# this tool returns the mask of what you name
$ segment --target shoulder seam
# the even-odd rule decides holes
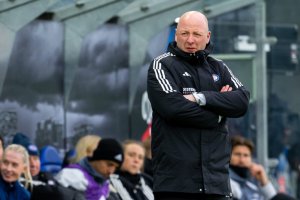
[[[171,56],[175,56],[175,55],[169,52],[167,52],[163,54],[158,56],[155,58],[154,59],[155,61],[159,61],[167,57]]]

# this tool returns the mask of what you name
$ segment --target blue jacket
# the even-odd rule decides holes
[[[1,176],[0,177],[0,200],[30,200],[30,193],[17,181],[13,183],[8,183],[3,180]]]
[[[273,198],[276,194],[276,191],[274,187],[271,182],[264,186],[260,186],[256,181],[251,179],[252,178],[243,178],[241,177],[232,170],[231,169],[229,170],[230,174],[230,180],[233,196],[234,199],[241,200],[269,200]]]

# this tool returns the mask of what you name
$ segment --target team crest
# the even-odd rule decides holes
[[[214,82],[220,81],[219,80],[219,75],[216,74],[212,74],[212,75]]]

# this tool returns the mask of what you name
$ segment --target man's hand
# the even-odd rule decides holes
[[[196,102],[196,100],[192,94],[188,94],[190,95],[183,95],[184,97],[190,101],[195,102]]]
[[[249,169],[252,176],[259,181],[262,186],[265,186],[269,181],[266,173],[263,166],[259,164],[253,163],[252,164]]]
[[[232,91],[232,87],[228,86],[230,85],[227,85],[223,86],[220,92],[225,92]]]

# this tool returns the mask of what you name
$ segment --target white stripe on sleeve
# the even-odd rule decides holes
[[[235,76],[229,68],[225,63],[223,63],[225,67],[226,67],[229,72],[231,76],[231,79],[234,84],[236,87],[237,88],[241,87],[244,85],[238,80],[239,79],[235,77]]]
[[[177,90],[173,90],[172,86],[171,85],[166,77],[163,69],[162,68],[162,64],[161,66],[160,60],[166,57],[171,56],[172,56],[171,53],[166,53],[154,59],[153,65],[153,69],[155,74],[155,76],[161,87],[163,91],[167,93],[171,92],[175,92]]]

